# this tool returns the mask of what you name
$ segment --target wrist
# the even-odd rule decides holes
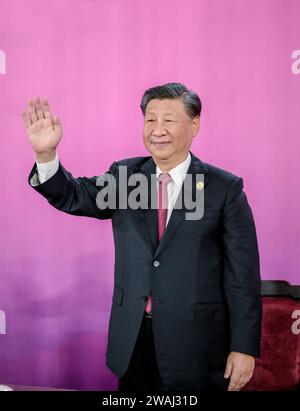
[[[35,153],[35,158],[38,163],[44,163],[52,161],[56,158],[56,152],[55,150],[50,152],[44,153]]]

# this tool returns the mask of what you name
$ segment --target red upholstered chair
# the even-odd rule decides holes
[[[255,371],[253,376],[249,383],[243,389],[243,391],[275,391],[300,390],[300,286],[293,286],[284,281],[262,281],[262,288],[263,312],[262,330],[261,357],[257,359]]]

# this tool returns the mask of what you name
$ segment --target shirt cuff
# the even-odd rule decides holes
[[[55,159],[51,161],[43,163],[39,163],[36,159],[37,169],[37,178],[40,184],[44,183],[46,181],[52,177],[58,170],[59,166],[59,160],[56,152],[56,154]]]

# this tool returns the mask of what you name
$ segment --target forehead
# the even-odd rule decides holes
[[[170,114],[177,115],[183,113],[184,113],[184,105],[182,99],[178,98],[179,99],[152,99],[147,105],[146,110],[146,114],[157,114],[159,113],[167,115],[167,114],[172,115]]]

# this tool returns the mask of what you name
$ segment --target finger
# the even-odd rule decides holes
[[[225,373],[224,374],[224,378],[229,378],[232,372],[232,370],[233,366],[231,362],[228,361],[226,365]]]
[[[238,373],[233,370],[232,375],[231,373],[230,383],[228,389],[229,390],[235,390],[238,386],[238,382],[240,378],[240,373]]]
[[[31,122],[30,118],[26,116],[26,113],[23,109],[20,113],[22,117],[26,128],[30,127],[31,123]]]
[[[37,117],[34,106],[33,100],[29,100],[28,105],[29,105],[28,108],[31,121],[31,123],[33,123],[37,121]]]
[[[251,373],[244,375],[239,382],[239,389],[243,388],[250,380],[252,376],[252,373]]]
[[[43,101],[43,109],[45,118],[51,118],[53,117],[51,111],[49,103],[47,99],[46,99],[44,100]]]
[[[240,385],[240,383],[242,375],[237,373],[233,373],[231,377],[230,382],[228,389],[228,391],[235,391],[239,389]]]
[[[56,116],[55,118],[54,116],[53,125],[54,129],[58,127],[61,127],[61,123],[60,119]]]
[[[37,96],[35,108],[36,110],[37,118],[40,120],[45,118],[44,115],[41,104],[40,98],[38,97]]]

